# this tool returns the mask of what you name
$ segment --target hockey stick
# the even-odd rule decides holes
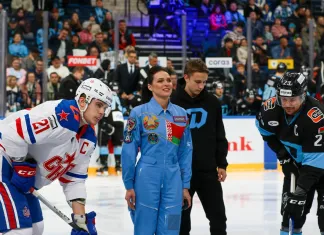
[[[296,178],[294,174],[292,172],[291,174],[291,179],[290,188],[290,192],[293,193],[295,192],[296,184]],[[289,235],[293,235],[294,225],[294,221],[290,216],[289,221]]]
[[[30,189],[30,193],[31,193],[36,197],[51,210],[55,213],[68,224],[74,229],[77,230],[83,230],[78,226],[68,217],[62,212],[54,206],[38,192],[36,189],[32,188]]]

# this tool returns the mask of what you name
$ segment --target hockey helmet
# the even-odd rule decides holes
[[[280,80],[278,81],[277,86],[277,96],[282,97],[292,97],[304,95],[307,90],[307,79],[303,73],[298,73],[286,72]]]
[[[286,64],[282,62],[280,62],[277,66],[277,70],[276,68],[277,71],[282,73],[286,72],[287,68]]]
[[[103,83],[103,82],[98,79],[94,78],[89,78],[81,83],[76,92],[75,100],[78,101],[80,97],[82,94],[86,95],[86,102],[87,106],[92,100],[93,99],[97,99],[107,104],[109,108],[105,111],[106,118],[109,114],[112,101],[112,93],[109,87]]]

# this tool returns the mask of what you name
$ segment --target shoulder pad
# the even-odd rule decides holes
[[[272,109],[274,109],[276,106],[277,101],[276,97],[273,97],[263,102],[262,106],[265,112],[266,111]]]
[[[79,109],[77,105],[75,100],[62,100],[55,108],[56,117],[61,126],[75,132],[77,132],[79,128],[80,122],[80,116]]]

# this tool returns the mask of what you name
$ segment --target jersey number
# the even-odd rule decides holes
[[[321,144],[322,139],[322,135],[316,135],[315,138],[316,136],[316,141],[314,142],[314,146],[318,147],[322,146],[322,142]]]
[[[38,122],[32,123],[33,128],[35,132],[35,134],[38,134],[50,128],[49,122],[48,119],[44,119]]]

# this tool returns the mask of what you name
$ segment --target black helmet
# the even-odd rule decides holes
[[[306,92],[307,88],[307,79],[302,73],[298,73],[286,72],[280,80],[278,81],[277,86],[277,94],[278,96],[287,97],[291,97],[303,95]]]
[[[255,98],[257,93],[254,89],[246,89],[245,92],[245,97],[248,98]]]
[[[281,62],[277,65],[277,71],[282,73],[286,71],[287,69],[287,67],[285,63]]]

